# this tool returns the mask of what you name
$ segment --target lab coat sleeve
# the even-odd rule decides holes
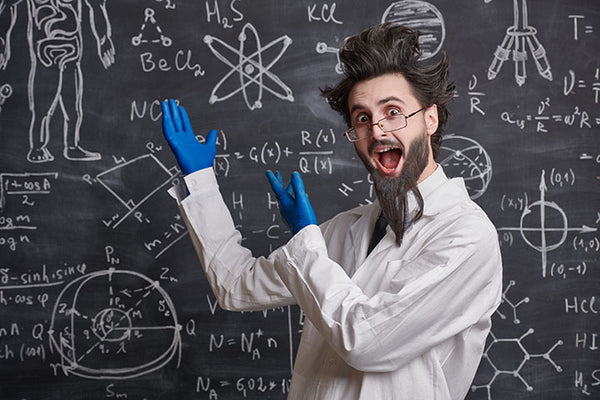
[[[251,251],[241,245],[241,234],[236,229],[228,209],[218,189],[217,181],[212,169],[204,169],[186,177],[186,183],[190,189],[191,194],[181,202],[180,208],[196,251],[213,292],[219,304],[224,310],[247,311],[278,307],[295,303],[294,299],[280,279],[273,265],[273,258],[253,257]]]
[[[355,369],[372,372],[395,371],[447,339],[468,331],[473,325],[489,319],[499,303],[501,296],[501,262],[496,232],[491,224],[481,218],[474,217],[460,222],[460,227],[452,226],[436,235],[435,246],[428,247],[416,258],[405,263],[407,267],[428,271],[418,278],[403,285],[391,281],[389,286],[400,290],[381,291],[369,298],[361,290],[328,255],[321,231],[316,227],[307,227],[294,236],[290,242],[277,251],[275,267],[307,317],[338,354]]]

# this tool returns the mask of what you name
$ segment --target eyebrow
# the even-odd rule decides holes
[[[394,96],[389,96],[387,97],[382,99],[378,101],[378,105],[382,105],[390,102],[393,101],[401,103],[406,106],[406,102],[399,98]],[[366,107],[360,104],[354,104],[350,110],[351,115],[354,111],[359,110],[366,108]]]

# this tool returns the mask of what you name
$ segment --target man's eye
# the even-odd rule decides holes
[[[357,122],[361,124],[364,124],[369,123],[369,119],[368,117],[364,115],[361,115],[357,117]]]
[[[387,116],[389,117],[393,117],[397,116],[401,114],[400,110],[399,110],[395,108],[392,108],[387,111]]]

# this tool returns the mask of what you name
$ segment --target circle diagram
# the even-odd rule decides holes
[[[538,200],[527,207],[522,214],[520,224],[520,229],[521,235],[525,242],[531,247],[541,252],[552,251],[562,245],[565,241],[569,230],[567,217],[565,213],[556,203],[544,200]]]
[[[390,22],[394,24],[406,26],[420,31],[419,43],[422,54],[421,59],[425,60],[432,57],[438,53],[442,47],[445,37],[445,25],[443,17],[440,11],[432,4],[428,2],[420,0],[402,0],[391,4],[383,14],[381,22]]]
[[[126,379],[136,377],[157,370],[174,358],[181,351],[180,324],[178,324],[175,309],[168,295],[158,283],[139,273],[111,268],[110,269],[85,275],[69,283],[59,295],[53,310],[51,324],[48,332],[51,350],[60,353],[62,367],[65,373],[93,379]]]
[[[479,198],[486,191],[492,176],[492,165],[490,157],[482,146],[472,139],[451,134],[445,137],[440,148],[440,153],[438,158],[448,176],[463,178],[471,199]]]

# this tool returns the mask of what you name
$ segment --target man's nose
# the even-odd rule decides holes
[[[381,120],[371,125],[371,135],[373,139],[378,140],[387,137],[389,133],[384,131],[384,126],[385,120],[381,121]]]

